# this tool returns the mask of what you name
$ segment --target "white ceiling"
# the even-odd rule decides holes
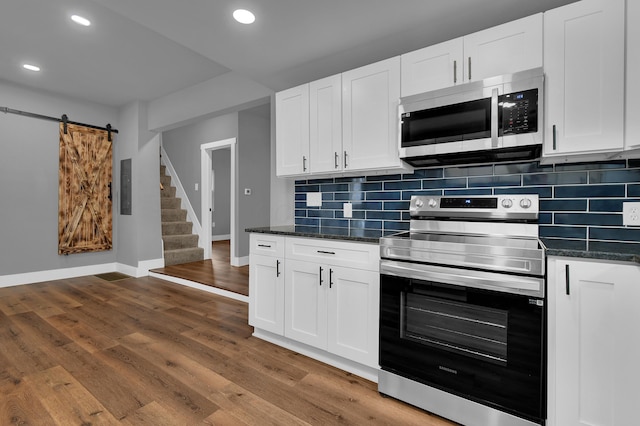
[[[120,106],[135,100],[151,100],[229,72],[236,72],[276,91],[320,78],[575,1],[570,0],[90,0],[0,0],[0,80],[112,106]],[[235,8],[248,8],[258,16],[255,24],[247,26],[234,21],[230,15]],[[79,14],[92,20],[93,26],[81,27],[68,20],[71,14]],[[26,62],[37,64],[43,69],[40,73],[32,73],[20,68]]]

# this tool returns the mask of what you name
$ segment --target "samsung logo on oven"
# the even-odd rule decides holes
[[[447,367],[441,366],[438,367],[438,368],[443,371],[453,374],[458,374],[457,370],[452,369]]]

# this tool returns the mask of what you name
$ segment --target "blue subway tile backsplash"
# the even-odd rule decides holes
[[[622,226],[622,203],[628,201],[640,202],[640,159],[601,162],[549,165],[542,165],[538,162],[521,162],[466,166],[456,166],[416,169],[411,173],[401,174],[295,180],[295,224],[301,226],[350,228],[352,234],[383,236],[409,229],[409,201],[412,195],[453,195],[538,194],[540,201],[540,238],[563,240],[563,247],[568,248],[640,253],[640,229],[632,229]],[[322,192],[322,207],[306,207],[306,192]],[[353,218],[344,218],[342,208],[345,202],[352,202]]]

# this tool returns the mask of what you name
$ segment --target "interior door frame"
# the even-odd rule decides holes
[[[236,215],[237,199],[236,195],[237,179],[237,163],[236,152],[237,138],[230,138],[207,143],[201,145],[201,220],[202,224],[199,239],[203,242],[205,259],[210,259],[212,254],[211,252],[212,238],[211,232],[212,224],[212,214],[211,210],[212,202],[212,190],[211,186],[212,164],[212,151],[230,148],[230,246],[230,262],[232,266],[242,266],[240,260],[236,255],[235,249],[238,233],[236,227]]]

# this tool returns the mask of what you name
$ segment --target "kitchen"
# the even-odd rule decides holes
[[[353,219],[346,221],[347,226],[359,226],[371,235],[381,235],[383,231],[402,231],[408,229],[408,201],[403,197],[412,191],[455,191],[464,196],[515,192],[515,188],[541,194],[540,236],[567,244],[570,250],[585,250],[580,247],[603,247],[600,251],[611,252],[611,246],[622,247],[633,254],[636,239],[632,230],[618,223],[623,200],[637,198],[637,160],[618,158],[613,155],[604,161],[586,157],[579,160],[576,165],[571,160],[565,164],[539,164],[535,161],[504,164],[438,167],[398,173],[330,177],[326,176],[276,180],[277,185],[289,186],[285,201],[292,214],[290,223],[306,225],[323,223],[327,226],[341,228],[344,218],[336,216],[338,210],[342,215],[344,202],[350,201]],[[135,243],[126,248],[123,246],[116,256],[108,256],[100,261],[106,264],[132,260],[137,267],[139,260],[156,259],[157,253],[148,251],[149,245]],[[155,103],[148,109],[155,114],[148,115],[147,107],[141,104],[128,107],[128,114],[157,120],[143,128],[157,128],[163,104]],[[125,230],[132,229],[134,235],[143,233],[125,219],[121,220],[122,242],[131,239]],[[307,206],[307,193],[321,193],[321,206]],[[82,268],[96,259],[70,260],[66,266]],[[112,109],[107,112],[121,127],[125,125],[125,114],[114,113]],[[156,146],[146,146],[146,134],[140,137],[141,152],[152,151]],[[628,126],[627,134],[633,133],[634,120],[626,120],[617,127]],[[165,117],[165,124],[179,122],[180,116]],[[12,274],[21,274],[29,270],[6,269]],[[628,80],[623,90],[632,90],[633,80]],[[608,117],[607,122],[612,124],[621,117],[619,113],[617,118]],[[582,264],[572,265],[571,270],[586,268]],[[44,269],[56,269],[58,265],[50,263]],[[595,187],[606,195],[590,193]],[[347,157],[346,165],[358,164]],[[630,103],[625,110],[629,113],[634,106]],[[556,252],[564,262],[562,255],[571,252]],[[555,268],[564,272],[565,264]],[[627,56],[627,66],[634,65]],[[557,196],[558,189],[566,195]],[[633,31],[632,26],[628,26],[627,31]],[[545,135],[545,141],[553,138]],[[123,151],[125,157],[132,154]]]

